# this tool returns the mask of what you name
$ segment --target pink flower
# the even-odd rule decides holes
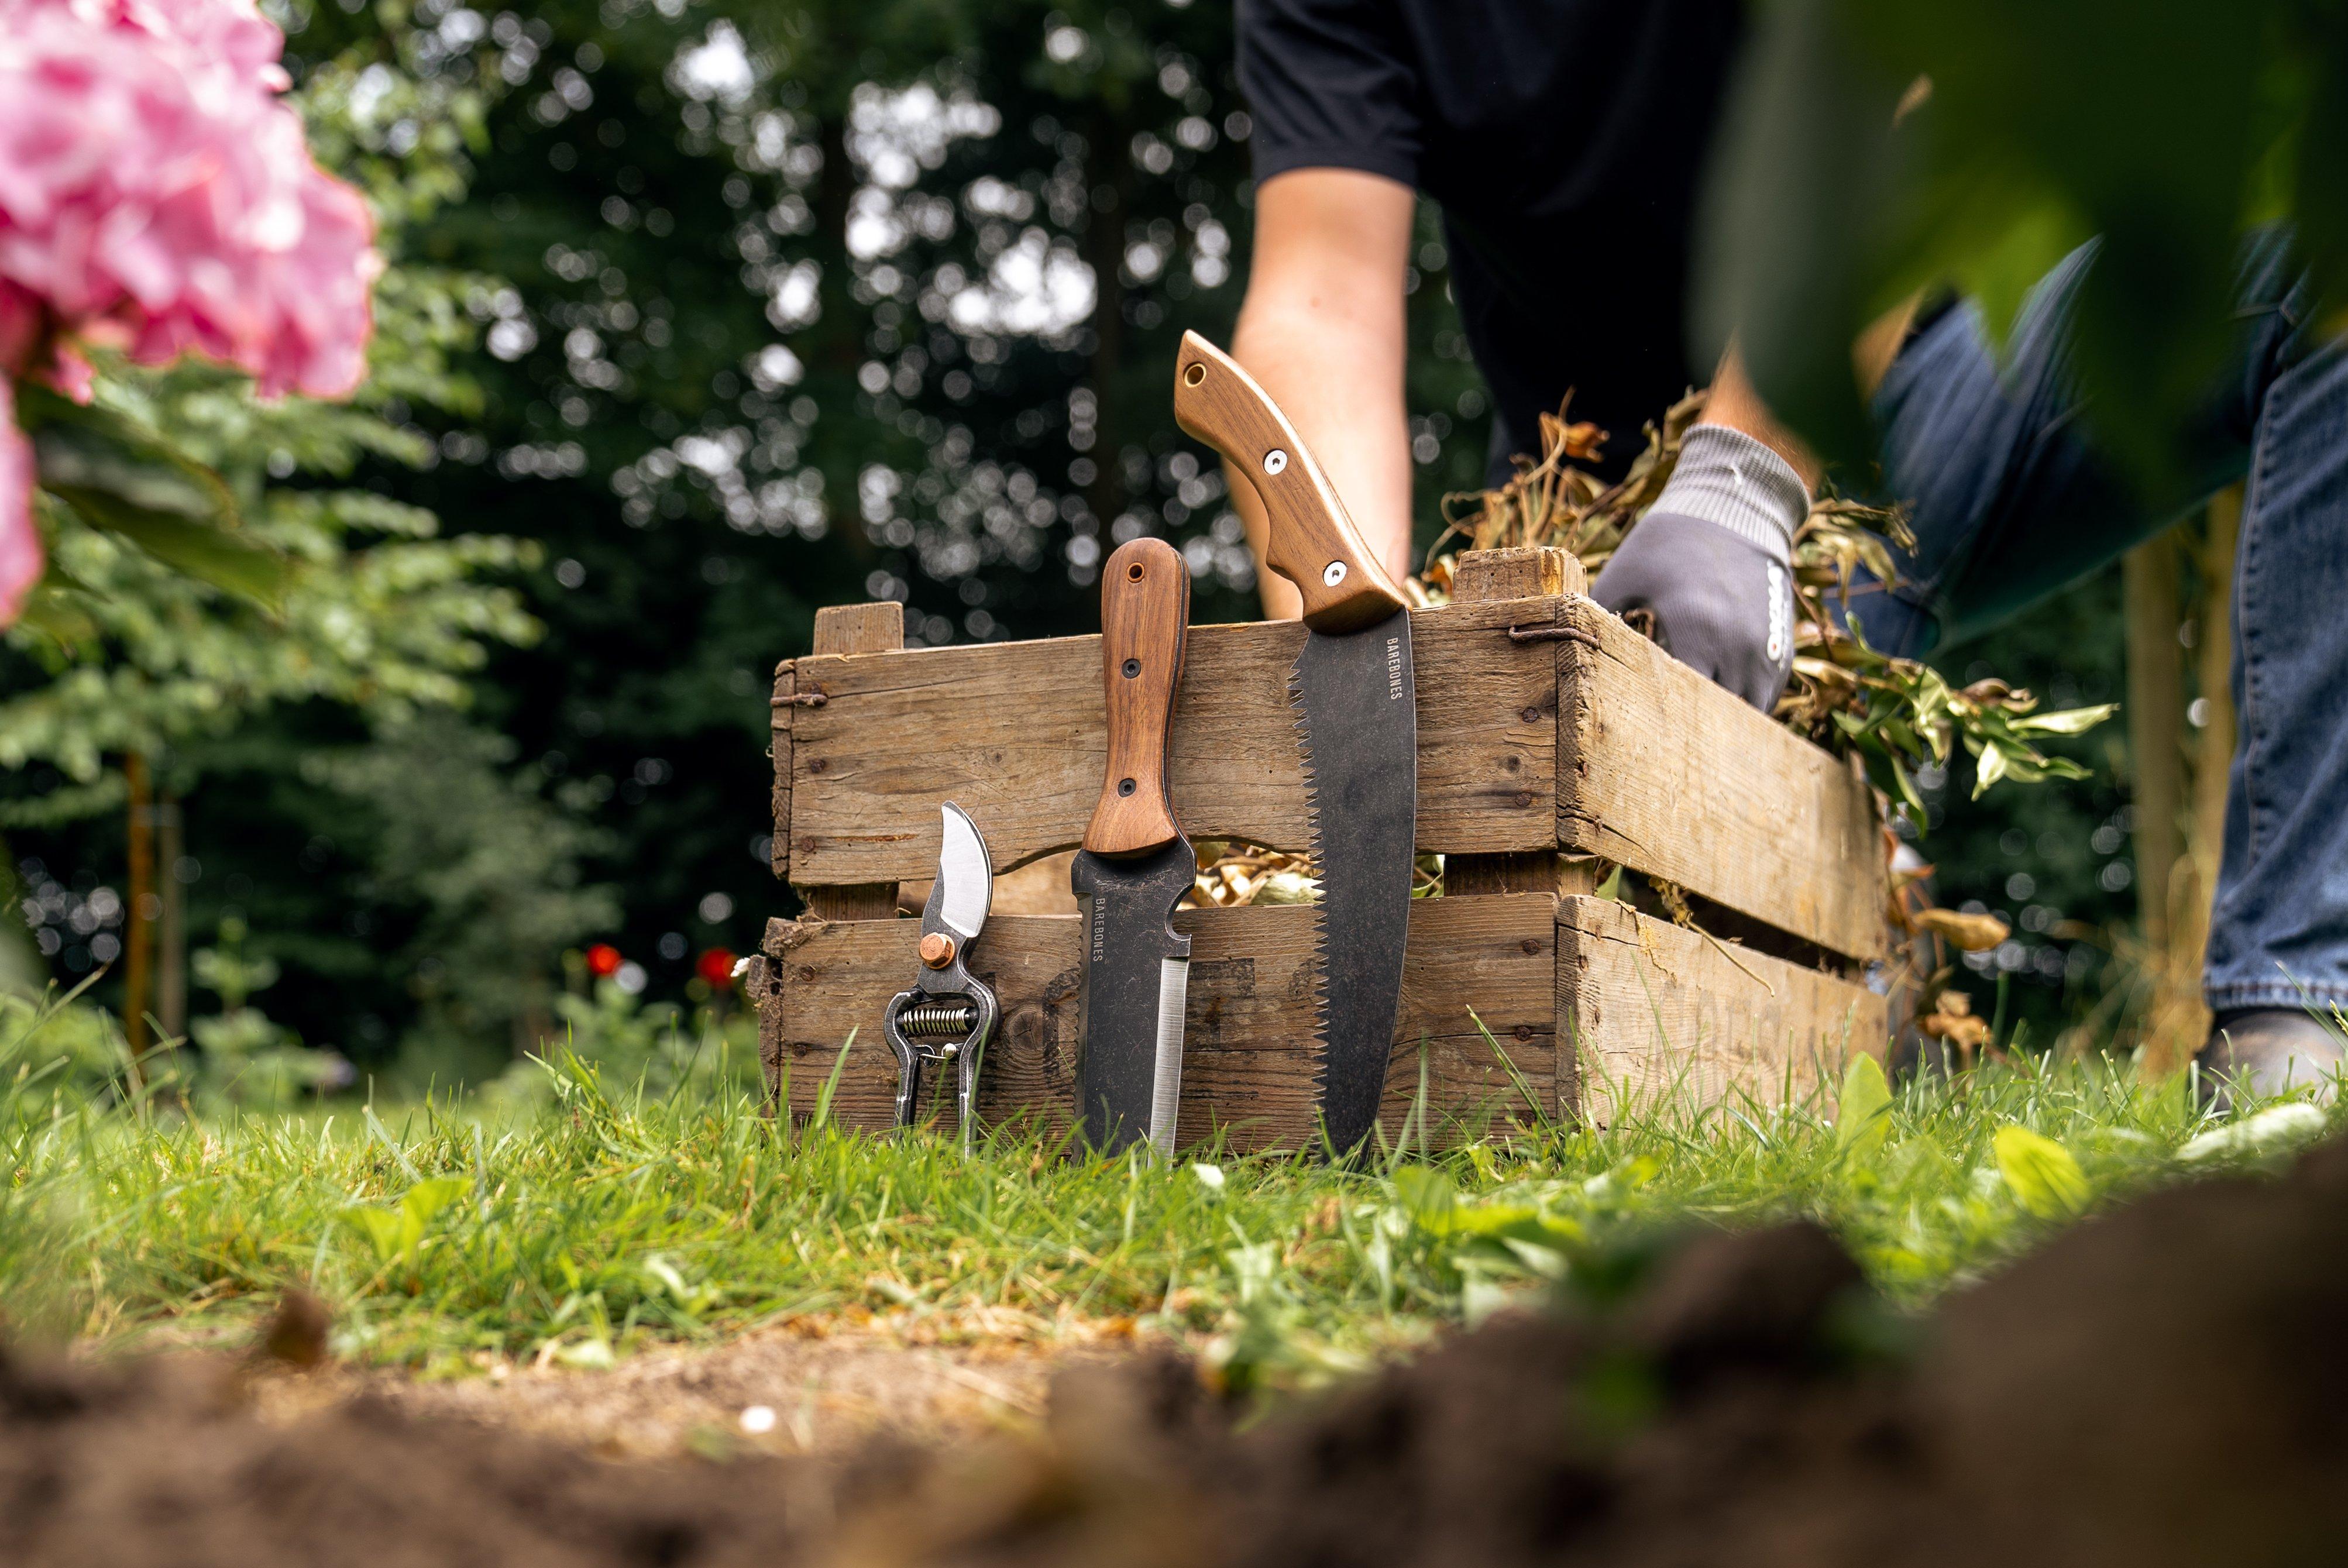
[[[363,377],[376,274],[372,216],[358,191],[322,171],[310,158],[298,116],[275,96],[286,87],[281,33],[245,0],[0,0],[0,375],[35,376],[86,397],[88,369],[73,346],[78,341],[119,347],[139,363],[160,364],[193,353],[246,370],[263,394],[345,395]],[[0,564],[32,552],[28,505],[9,475],[26,467],[0,458]]]

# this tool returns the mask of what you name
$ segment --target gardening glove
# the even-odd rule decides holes
[[[1673,474],[1649,511],[1632,527],[1594,583],[1591,595],[1605,609],[1637,622],[1643,611],[1655,640],[1673,656],[1767,713],[1788,684],[1793,661],[1795,609],[1790,566],[1792,532],[1810,510],[1807,489],[1789,464],[1760,441],[1725,426],[1698,425],[1688,430]]]

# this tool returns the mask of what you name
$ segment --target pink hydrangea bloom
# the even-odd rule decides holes
[[[359,192],[316,168],[296,114],[281,100],[283,36],[245,0],[0,0],[0,375],[37,376],[72,394],[87,396],[87,368],[75,350],[76,340],[118,346],[141,363],[162,364],[191,352],[247,370],[264,394],[345,395],[362,378],[376,258],[371,214]],[[0,457],[0,564],[22,556],[7,541],[30,527],[27,500],[8,480],[26,465]],[[0,618],[15,610],[0,575]]]

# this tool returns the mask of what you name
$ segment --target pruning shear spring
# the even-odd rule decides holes
[[[922,966],[913,987],[894,995],[884,1016],[884,1035],[900,1065],[895,1121],[901,1128],[913,1125],[925,1066],[954,1064],[957,1073],[957,1107],[962,1141],[967,1148],[973,1132],[975,1088],[983,1053],[999,1016],[998,1003],[993,989],[971,975],[966,965],[969,946],[978,939],[991,907],[992,869],[987,850],[974,823],[961,808],[950,801],[942,805],[942,840],[937,876],[922,916],[919,950]]]

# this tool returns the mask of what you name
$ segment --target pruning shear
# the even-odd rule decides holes
[[[981,834],[966,812],[950,800],[942,805],[942,839],[937,875],[922,915],[919,951],[922,966],[913,987],[894,995],[884,1016],[884,1035],[900,1065],[895,1121],[901,1128],[912,1125],[925,1065],[953,1063],[957,1070],[957,1103],[962,1140],[966,1148],[973,1138],[975,1085],[983,1050],[999,1016],[994,991],[968,973],[967,950],[979,937],[991,906],[992,863]]]

